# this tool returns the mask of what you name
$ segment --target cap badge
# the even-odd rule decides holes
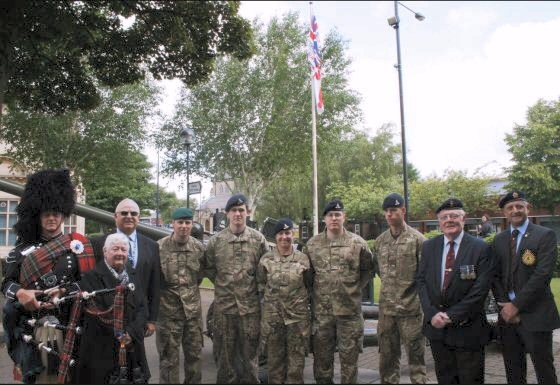
[[[399,200],[397,199],[396,198],[394,205],[395,206],[399,206],[400,204]]]
[[[244,201],[240,198],[238,198],[237,203],[237,205],[240,205],[244,203]]]
[[[513,198],[517,199],[519,196],[520,195],[516,192],[513,192],[512,194]]]
[[[341,209],[340,205],[337,203],[336,204],[335,209]]]
[[[284,230],[289,229],[289,228],[288,224],[284,224],[283,229]]]

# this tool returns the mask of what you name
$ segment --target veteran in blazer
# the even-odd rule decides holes
[[[132,281],[144,295],[147,306],[147,321],[145,329],[145,337],[149,337],[155,332],[159,309],[160,297],[160,286],[161,274],[159,250],[159,245],[151,239],[137,232],[136,228],[139,222],[140,210],[138,204],[133,200],[128,198],[122,200],[117,206],[115,210],[115,218],[116,232],[125,234],[129,238],[130,244],[130,250],[126,267]],[[103,260],[103,245],[108,234],[92,239],[95,255],[98,262]]]
[[[496,277],[493,283],[493,293],[501,309],[498,322],[498,328],[503,345],[503,357],[508,383],[525,384],[527,371],[526,354],[530,354],[539,383],[553,384],[557,381],[552,350],[552,331],[560,326],[560,319],[550,285],[558,253],[556,236],[553,230],[531,223],[528,218],[529,205],[522,191],[512,190],[500,199],[499,205],[510,225],[495,237],[492,250],[497,264]]]
[[[489,342],[491,329],[486,319],[484,307],[485,299],[488,293],[493,272],[493,265],[490,254],[490,247],[483,241],[468,234],[463,230],[465,215],[462,202],[455,198],[449,198],[436,211],[443,234],[423,242],[420,263],[416,278],[419,295],[424,315],[423,332],[430,342],[438,383],[451,384],[480,384],[484,382],[484,360],[485,345]]]

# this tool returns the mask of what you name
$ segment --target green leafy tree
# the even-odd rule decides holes
[[[273,18],[267,28],[255,21],[254,29],[258,48],[254,57],[244,61],[228,58],[219,59],[217,67],[209,82],[192,88],[179,106],[176,119],[165,127],[159,140],[168,151],[163,169],[168,174],[185,173],[186,151],[178,141],[178,129],[191,124],[197,136],[191,148],[191,167],[199,175],[221,180],[232,178],[237,191],[245,193],[256,209],[266,188],[277,181],[280,176],[287,176],[301,164],[311,164],[311,117],[310,72],[306,54],[306,27],[299,23],[295,14],[288,14],[281,18]],[[338,33],[330,32],[325,40],[322,52],[324,75],[323,85],[326,107],[325,111],[318,119],[317,129],[321,150],[341,139],[343,133],[350,132],[353,125],[359,118],[358,98],[348,87],[348,74],[350,61],[345,55],[345,45]]]
[[[479,176],[469,177],[465,171],[447,170],[442,177],[432,176],[422,180],[413,181],[410,189],[411,193],[409,204],[412,219],[422,219],[434,216],[435,209],[445,200],[450,197],[454,197],[460,199],[463,203],[468,214],[480,213],[488,211],[494,211],[496,207],[495,197],[488,195],[487,188],[489,181],[489,177]]]
[[[111,87],[137,82],[150,72],[155,79],[168,78],[180,78],[190,86],[208,78],[214,67],[216,58],[223,54],[230,54],[238,58],[247,58],[252,52],[250,23],[238,15],[239,1],[171,1],[115,0],[97,1],[19,0],[5,0],[0,3],[0,109],[4,102],[11,107],[16,104],[26,109],[57,113],[75,109],[89,110],[101,103],[100,84]]]
[[[342,199],[349,217],[364,220],[382,216],[382,201],[387,194],[394,191],[398,192],[402,191],[402,168],[400,160],[400,145],[393,143],[394,134],[390,125],[384,125],[377,132],[375,136],[369,138],[363,133],[357,133],[350,139],[340,143],[339,149],[332,152],[330,158],[331,164],[328,169],[333,181],[327,187],[328,199],[336,196]]]
[[[0,133],[0,141],[6,144],[5,154],[18,166],[30,172],[42,168],[64,167],[73,171],[75,183],[82,183],[87,189],[89,181],[84,176],[96,176],[100,178],[107,174],[116,173],[118,169],[129,167],[128,158],[135,152],[143,148],[146,134],[147,118],[153,114],[158,91],[147,83],[138,83],[110,89],[101,89],[102,103],[95,109],[88,112],[70,112],[58,115],[20,110],[13,110],[5,116],[4,126]]]
[[[555,101],[540,100],[527,110],[527,123],[523,125],[515,125],[512,134],[506,134],[505,141],[512,156],[514,164],[509,170],[509,181],[508,188],[516,188],[525,191],[531,199],[531,203],[537,207],[547,208],[552,214],[560,201],[560,98]]]

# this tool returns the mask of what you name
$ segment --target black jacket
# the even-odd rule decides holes
[[[550,286],[551,279],[554,271],[558,252],[556,236],[552,229],[530,223],[519,245],[518,250],[513,266],[514,273],[513,278],[514,289],[516,297],[513,303],[519,310],[522,325],[529,331],[551,331],[560,327],[560,319]],[[493,293],[498,302],[509,302],[507,287],[510,265],[510,253],[509,248],[511,233],[509,228],[495,236],[492,251],[497,264],[496,277],[493,283]]]
[[[109,376],[117,369],[118,361],[119,343],[115,336],[113,327],[102,322],[96,316],[89,314],[83,307],[82,311],[84,331],[80,339],[78,362],[76,373],[76,383],[108,383]],[[145,376],[149,379],[149,370],[144,349],[143,340],[145,321],[145,303],[141,292],[126,290],[125,295],[124,329],[132,337],[133,343],[127,347],[127,365],[129,369],[140,367]],[[109,270],[103,260],[98,262],[93,271],[85,273],[83,278],[79,283],[82,290],[90,292],[96,290],[116,287],[119,283]],[[114,304],[115,292],[94,296],[96,306],[101,310],[109,309]],[[112,318],[112,311],[108,317]]]
[[[448,345],[476,350],[489,342],[491,329],[486,319],[484,306],[493,274],[493,264],[490,257],[490,247],[482,240],[464,233],[453,268],[451,281],[443,297],[441,290],[441,279],[442,257],[445,239],[443,235],[428,240],[423,243],[420,265],[416,276],[418,291],[424,314],[423,334],[429,339],[442,341]],[[439,330],[431,325],[431,320],[434,315],[441,311],[447,313],[453,323]],[[460,267],[469,265],[474,267],[476,277],[461,277]]]
[[[146,308],[146,316],[147,322],[156,323],[158,318],[160,298],[161,269],[159,251],[159,245],[151,239],[137,232],[138,254],[138,258],[136,268],[133,268],[127,261],[127,270],[133,283],[137,286],[137,290],[145,295]],[[98,262],[103,261],[103,246],[108,234],[91,239],[94,250],[95,257]]]

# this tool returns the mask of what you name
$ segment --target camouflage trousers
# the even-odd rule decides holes
[[[260,330],[260,313],[247,314],[242,316],[238,314],[224,314],[217,308],[214,309],[214,325],[213,346],[217,369],[217,376],[216,383],[223,384],[237,383],[254,384],[258,384],[258,361],[257,352],[259,344]]]
[[[313,322],[312,333],[314,360],[313,370],[316,383],[321,384],[332,384],[334,379],[334,357],[335,349],[338,349],[340,365],[340,376],[342,384],[352,384],[357,383],[358,371],[358,359],[359,355],[363,350],[363,341],[364,323],[361,311],[358,315],[346,316],[316,315]]]
[[[156,345],[159,355],[160,383],[180,383],[179,366],[180,349],[182,346],[184,357],[184,368],[185,378],[184,383],[189,384],[201,383],[201,352],[203,344],[202,327],[202,318],[197,318],[187,319],[182,312],[177,312],[184,317],[179,319],[160,315],[160,321],[157,326],[156,333]]]
[[[384,315],[380,311],[377,327],[379,352],[380,356],[379,365],[380,377],[381,383],[396,384],[400,383],[400,370],[401,344],[404,345],[405,350],[408,357],[409,373],[411,383],[425,384],[427,379],[424,355],[426,342],[422,332],[422,326],[423,318],[422,314],[411,316],[396,316]]]
[[[267,357],[268,383],[275,384],[289,383],[290,384],[299,384],[303,383],[303,372],[305,364],[305,357],[308,351],[309,339],[309,321],[305,320],[292,323],[285,325],[281,317],[270,318],[265,316],[262,323],[262,342],[266,347]]]

